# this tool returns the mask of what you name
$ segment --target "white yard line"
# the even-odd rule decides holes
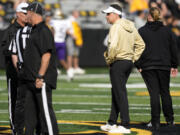
[[[111,89],[109,88],[97,88],[99,89],[95,88],[89,88],[91,89],[87,88],[59,88],[55,90],[58,91],[69,91],[84,92],[111,92]],[[147,89],[140,89],[142,90],[138,89],[129,89],[128,92],[143,92]],[[3,95],[7,94],[7,93],[5,90],[6,93],[2,93]]]
[[[71,114],[109,114],[109,112],[94,112],[91,110],[82,110],[78,109],[80,110],[76,109],[63,109],[59,111],[55,111],[56,114],[63,113],[64,113],[68,114],[66,113]],[[149,116],[152,114],[148,113],[130,113],[131,116]],[[8,112],[8,110],[0,110],[0,114],[7,114]],[[175,117],[180,117],[180,115],[178,114],[174,114]],[[162,116],[164,115],[162,114],[161,114]]]
[[[9,123],[9,121],[0,121],[0,123]]]
[[[65,97],[69,98],[67,97],[78,98],[111,98],[111,95],[90,95],[92,94],[86,95],[71,95],[67,94],[69,95],[65,94],[60,95],[62,94],[56,94],[52,96],[57,97]],[[144,99],[149,99],[149,96],[140,96],[142,97],[136,96],[128,96],[128,98],[139,99],[139,98]]]
[[[58,105],[89,105],[104,106],[109,106],[112,104],[108,103],[104,103],[92,102],[53,102],[53,104]],[[140,107],[148,107],[151,105],[147,104],[129,104],[129,106]],[[180,108],[180,105],[173,105],[173,108]],[[0,103],[8,103],[8,101],[0,100]]]
[[[0,91],[5,91],[5,89],[0,88]]]
[[[79,87],[92,88],[111,88],[112,87],[111,84],[107,83],[83,83],[79,84]],[[127,84],[126,87],[129,88],[147,88],[145,84],[143,83],[133,83],[131,84]],[[180,87],[180,84],[178,83],[170,83],[170,87]]]
[[[107,78],[105,79],[109,78],[109,74],[85,74],[83,75],[76,75],[75,74],[74,79],[95,79],[93,78],[102,79],[100,78],[104,79]],[[131,73],[130,76],[130,78],[142,78],[141,74],[139,73]],[[67,75],[63,74],[64,75],[60,75],[59,74],[58,79],[67,79]],[[177,77],[180,77],[180,75],[179,73]]]
[[[91,74],[77,75],[74,76],[74,79],[94,79],[95,78],[99,79],[103,78],[101,79],[107,78],[105,79],[109,78],[109,74],[108,73],[106,74]],[[130,78],[142,78],[140,73],[131,73],[130,76]],[[65,74],[60,74],[58,77],[58,79],[67,79],[67,75]],[[6,76],[0,76],[0,80],[6,80]],[[180,77],[180,75],[179,73],[177,77]]]
[[[150,110],[152,108],[148,107],[129,107],[130,110]],[[93,110],[100,111],[110,111],[112,109],[110,108],[93,108]]]

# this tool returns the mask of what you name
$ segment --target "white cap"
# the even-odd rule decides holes
[[[108,7],[108,8],[102,11],[102,12],[107,14],[108,13],[115,13],[119,15],[122,15],[122,12],[115,8],[111,6]]]
[[[174,1],[178,4],[180,4],[180,0],[176,0]]]
[[[17,6],[16,11],[16,12],[20,12],[27,13],[27,11],[28,3],[21,3]]]

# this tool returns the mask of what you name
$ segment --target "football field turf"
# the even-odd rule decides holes
[[[76,75],[73,81],[69,82],[67,81],[66,74],[64,72],[60,75],[58,77],[57,89],[53,93],[53,104],[57,119],[60,131],[60,134],[89,134],[94,133],[99,134],[103,134],[106,132],[101,132],[99,126],[107,121],[110,112],[111,102],[111,87],[108,72],[108,68],[87,68],[86,71],[87,71],[85,75]],[[149,98],[146,87],[140,74],[133,72],[130,76],[127,84],[131,124],[136,125],[131,128],[132,135],[148,135],[153,133],[149,132],[151,131],[135,126],[141,123],[147,123],[150,119],[150,111]],[[8,104],[8,95],[6,87],[6,80],[3,71],[1,71],[0,80],[0,134],[6,134],[10,133],[9,127]],[[180,122],[180,76],[175,78],[171,78],[171,86],[170,90],[172,95],[175,121],[178,125]],[[165,120],[161,112],[161,123],[164,124]]]

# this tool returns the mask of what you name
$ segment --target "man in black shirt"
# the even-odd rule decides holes
[[[31,31],[32,27],[29,25],[28,25],[23,28],[19,29],[16,34],[12,41],[12,60],[14,65],[17,69],[18,82],[17,95],[15,111],[15,123],[14,125],[16,130],[16,134],[19,135],[23,135],[24,133],[23,129],[24,129],[25,124],[25,120],[29,118],[28,113],[26,116],[26,112],[30,112],[33,113],[31,109],[27,103],[26,105],[26,99],[27,85],[27,81],[24,76],[24,67],[23,69],[24,61],[24,56],[23,58],[24,51],[27,45],[26,43]],[[41,131],[41,129],[39,117],[35,116],[30,118],[34,123],[33,125],[37,126],[36,127],[36,135],[40,135]],[[32,128],[26,128],[26,132],[29,132],[30,129],[30,132]],[[35,106],[35,104],[31,104],[30,106]]]
[[[11,52],[10,54],[12,47],[12,39],[15,35],[17,30],[20,28],[24,27],[27,21],[26,19],[26,15],[27,11],[24,9],[28,7],[28,4],[26,3],[22,3],[18,5],[16,9],[16,16],[17,18],[15,20],[8,28],[5,32],[4,36],[2,40],[3,52],[5,56],[6,74],[7,80],[8,92],[9,110],[10,126],[11,124],[12,134],[14,135],[15,133],[14,118],[15,120],[15,109],[17,94],[17,82],[18,78],[17,77],[17,73],[15,68],[13,65],[11,57]]]
[[[26,120],[26,128],[34,126],[30,116],[34,117],[34,115],[38,115],[40,117],[41,125],[41,130],[42,134],[57,135],[58,133],[58,128],[55,114],[53,110],[52,103],[52,89],[56,88],[57,77],[56,60],[56,53],[54,44],[54,40],[53,36],[51,32],[44,22],[42,17],[44,10],[39,2],[33,2],[28,8],[28,16],[29,20],[32,25],[32,30],[29,39],[27,39],[27,45],[23,55],[24,57],[24,78],[28,81],[27,85],[27,89],[26,98],[27,98],[26,103],[30,108],[32,103],[33,104],[37,105],[31,110],[36,113],[29,112],[28,117]],[[26,135],[32,135],[34,131],[33,132],[34,128],[31,132],[26,133]]]

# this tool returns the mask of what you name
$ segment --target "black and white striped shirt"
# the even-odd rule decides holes
[[[16,54],[18,57],[18,62],[22,63],[24,62],[23,58],[23,54],[27,44],[25,43],[27,43],[27,39],[29,38],[31,31],[32,27],[28,26],[26,26],[23,28],[18,30],[15,36],[12,40],[9,47],[9,51],[13,52],[12,53],[12,54]]]

